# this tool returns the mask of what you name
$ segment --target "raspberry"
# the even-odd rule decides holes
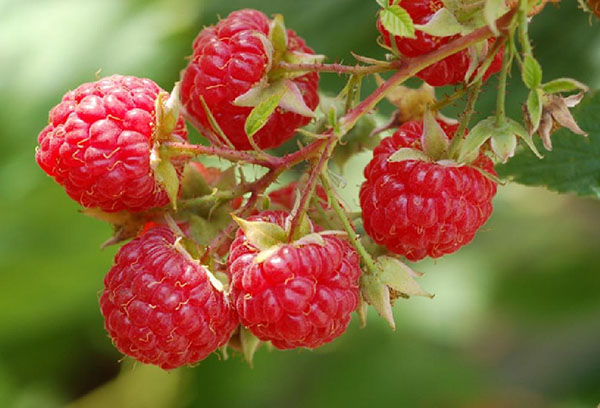
[[[222,292],[215,289],[210,281],[207,269],[177,249],[175,245],[176,238],[169,227],[152,227],[144,234],[122,247],[115,257],[115,263],[104,279],[105,288],[100,299],[101,311],[105,319],[105,326],[117,348],[123,353],[145,363],[157,365],[164,369],[170,369],[200,361],[227,342],[237,324],[237,317]]]
[[[86,83],[67,93],[59,104],[50,111],[48,124],[38,136],[39,147],[36,152],[36,160],[41,168],[63,186],[70,197],[85,207],[97,207],[107,212],[126,210],[135,212],[165,205],[169,202],[166,192],[157,185],[150,164],[150,156],[156,124],[155,111],[155,100],[161,90],[152,80],[126,76],[115,75],[90,83]],[[183,118],[181,115],[172,136],[185,141],[187,133]]]
[[[360,274],[359,258],[356,252],[346,241],[331,235],[324,235],[325,247],[313,242],[304,245],[284,244],[261,263],[256,261],[259,250],[248,241],[243,231],[239,229],[236,238],[232,243],[228,263],[228,269],[231,276],[232,300],[239,314],[242,324],[261,340],[269,341],[278,349],[289,349],[298,347],[315,348],[333,340],[345,331],[350,320],[350,314],[358,307],[358,281]],[[248,219],[271,222],[283,226],[288,213],[281,211],[266,211]]]
[[[456,84],[464,81],[470,64],[470,57],[467,50],[463,50],[444,59],[420,71],[417,76],[433,86],[440,86]],[[459,37],[458,35],[443,37],[432,36],[419,30],[415,30],[416,39],[393,36],[396,48],[404,56],[410,58],[429,53],[439,48],[449,42]],[[406,10],[416,24],[426,24],[437,11],[444,6],[442,0],[400,0],[398,5]],[[484,82],[493,74],[501,70],[503,55],[503,47],[495,56],[490,66],[483,77]],[[384,43],[389,47],[393,47],[391,34],[386,30],[378,18],[377,27],[382,35]],[[488,39],[488,45],[490,48],[496,39]],[[390,5],[394,0],[389,0]]]
[[[389,251],[406,256],[409,260],[416,261],[426,256],[437,257],[454,252],[472,240],[476,231],[487,221],[492,211],[492,199],[496,192],[496,185],[477,170],[466,166],[459,167],[414,160],[387,162],[388,157],[401,147],[421,149],[420,138],[423,128],[422,122],[412,121],[404,124],[390,137],[383,139],[374,152],[374,156],[364,171],[366,179],[360,190],[360,201],[365,231],[376,243],[386,246]],[[495,174],[491,160],[482,154],[473,164],[490,173]],[[457,130],[456,125],[440,123],[450,138]]]
[[[233,101],[239,96],[244,94],[267,75],[268,56],[261,39],[257,34],[268,36],[270,20],[262,13],[255,10],[246,9],[231,13],[228,17],[217,24],[203,29],[194,41],[192,59],[182,75],[181,98],[189,120],[199,129],[211,129],[201,99],[203,98],[222,131],[237,149],[249,150],[251,147],[244,129],[245,122],[252,108],[233,105]],[[257,145],[263,149],[276,147],[292,137],[296,129],[309,123],[310,118],[294,113],[282,111],[279,107],[269,119],[264,127],[253,136]],[[307,106],[313,111],[318,104],[318,73],[310,73],[293,79],[299,89]],[[288,30],[288,51],[296,51],[312,54],[314,53],[294,31]],[[206,135],[211,138],[209,130]]]

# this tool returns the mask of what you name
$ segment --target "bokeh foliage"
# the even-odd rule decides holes
[[[166,373],[121,359],[104,333],[96,299],[116,248],[98,249],[111,232],[107,226],[77,213],[79,208],[35,164],[33,157],[37,134],[47,122],[47,113],[65,91],[97,76],[117,73],[150,77],[167,90],[178,77],[198,30],[235,9],[252,6],[269,13],[280,12],[317,52],[351,63],[350,51],[381,58],[384,53],[375,46],[375,2],[363,0],[236,0],[224,1],[178,0],[0,0],[0,141],[0,407],[59,407],[71,402],[78,407],[115,406],[142,407],[207,406],[256,407],[470,406],[589,407],[600,403],[600,202],[513,185],[500,188],[493,218],[470,246],[441,260],[415,266],[426,274],[422,285],[437,298],[398,301],[395,308],[398,331],[392,332],[373,314],[363,331],[354,320],[347,334],[334,343],[316,351],[269,352],[262,347],[251,370],[237,355],[224,362],[213,356],[199,366]],[[550,7],[530,26],[546,79],[568,75],[600,88],[600,23],[589,26],[588,17],[576,9],[576,1],[564,0],[559,8]],[[356,192],[368,154],[362,154],[348,168],[344,193],[351,206],[357,206]],[[508,114],[517,119],[526,93],[516,74],[509,85]],[[492,113],[495,82],[492,78],[477,109],[482,118]],[[343,78],[323,76],[323,88],[332,92],[341,89]],[[367,83],[365,93],[375,85]],[[456,113],[460,105],[447,111]]]

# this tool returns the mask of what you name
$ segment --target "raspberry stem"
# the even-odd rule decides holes
[[[301,217],[306,211],[307,206],[315,190],[316,183],[319,176],[326,167],[329,159],[338,139],[332,131],[327,139],[318,162],[313,167],[300,199],[300,202],[296,212],[293,216],[290,224],[290,228],[288,238],[290,242],[293,241],[294,233],[300,222]]]
[[[340,119],[340,134],[342,135],[348,132],[365,113],[371,111],[390,91],[428,66],[492,36],[493,34],[489,27],[485,26],[450,42],[434,51],[411,59],[404,65],[399,68],[397,72],[358,105]],[[516,10],[513,9],[497,20],[497,26],[500,31],[505,31],[511,22]]]
[[[327,193],[329,203],[333,209],[348,235],[348,239],[359,254],[366,268],[366,274],[376,274],[377,268],[373,259],[370,254],[362,244],[359,238],[351,224],[349,219],[344,209],[340,205],[336,197],[334,188],[333,187],[326,172],[325,171],[321,173],[321,181],[325,190]]]
[[[379,64],[368,66],[357,65],[351,66],[335,63],[330,64],[318,63],[290,63],[282,61],[278,62],[278,68],[288,72],[324,72],[341,74],[366,75],[393,70],[400,68],[403,64],[403,61],[399,60],[395,60],[385,64]]]
[[[460,121],[459,126],[455,134],[456,136],[452,139],[448,150],[448,154],[451,159],[457,156],[464,139],[464,136],[473,113],[477,99],[481,90],[482,82],[480,78],[468,88],[468,97],[467,104]]]

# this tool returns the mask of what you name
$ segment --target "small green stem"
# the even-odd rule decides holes
[[[519,0],[519,4],[517,13],[518,17],[518,24],[519,40],[523,49],[523,55],[533,55],[532,48],[528,33],[528,25],[527,16],[529,9],[529,4],[528,0]]]
[[[327,193],[329,202],[348,235],[350,241],[361,257],[366,267],[366,273],[370,274],[374,274],[377,272],[377,268],[373,259],[369,253],[360,241],[360,240],[349,220],[344,209],[340,205],[335,195],[334,190],[328,176],[325,171],[321,175],[321,181]]]
[[[450,157],[455,157],[460,149],[461,146],[464,139],[464,134],[468,127],[471,118],[474,111],[476,102],[481,91],[482,81],[478,80],[468,88],[468,98],[466,107],[460,121],[459,126],[450,144],[448,151]]]
[[[298,207],[296,208],[291,220],[288,235],[290,242],[293,240],[294,234],[296,229],[300,223],[301,218],[305,213],[309,202],[315,190],[316,183],[319,176],[327,166],[327,164],[338,139],[333,132],[331,132],[324,147],[318,162],[313,167],[311,170],[310,175],[303,190]]]
[[[460,99],[467,91],[467,87],[463,86],[451,94],[446,96],[442,99],[431,106],[430,109],[433,111],[438,111]]]
[[[512,63],[512,54],[510,51],[505,53],[503,60],[502,67],[499,76],[499,81],[497,97],[496,125],[500,126],[499,125],[504,122],[505,118],[505,106],[506,88],[508,72]]]
[[[398,60],[383,64],[365,66],[357,65],[351,66],[335,63],[331,64],[317,63],[299,63],[295,64],[282,61],[278,63],[277,68],[283,71],[290,72],[325,72],[343,74],[366,75],[393,70],[399,68],[402,62]]]

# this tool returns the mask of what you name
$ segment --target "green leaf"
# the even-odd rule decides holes
[[[521,150],[506,165],[498,165],[496,168],[500,176],[510,178],[516,182],[528,185],[545,186],[551,190],[564,193],[573,193],[583,196],[592,196],[600,199],[600,92],[596,92],[582,101],[580,105],[574,109],[574,116],[584,130],[588,132],[588,138],[573,134],[566,129],[558,130],[553,136],[553,150],[546,153],[544,159],[540,160],[531,152],[527,150]]]
[[[415,38],[415,28],[408,12],[401,7],[396,5],[394,5],[383,9],[380,13],[380,21],[387,31],[396,36],[411,38]]]
[[[542,92],[538,89],[534,89],[529,92],[526,104],[527,110],[529,117],[530,128],[529,133],[532,134],[536,132],[539,126],[542,114],[543,105],[542,96]]]
[[[271,95],[259,103],[250,113],[245,123],[245,131],[248,137],[253,137],[266,123],[279,104],[284,93],[276,93]]]
[[[261,250],[266,250],[278,244],[286,241],[287,235],[283,228],[276,224],[262,221],[247,221],[232,214],[232,217],[244,232],[249,242]]]
[[[550,94],[565,92],[570,92],[578,90],[582,90],[587,92],[589,89],[586,85],[576,80],[569,78],[559,78],[546,83],[541,86],[544,92]]]
[[[465,27],[457,21],[456,17],[446,8],[442,8],[437,11],[427,23],[423,25],[414,25],[415,28],[430,35],[438,37],[442,37],[455,35],[461,33],[465,30]]]
[[[543,156],[539,152],[533,141],[532,136],[521,124],[507,117],[506,122],[509,128],[512,133],[526,142],[526,143],[536,156],[541,159]]]
[[[523,61],[522,74],[522,78],[523,82],[528,88],[533,90],[538,88],[541,84],[542,76],[542,71],[541,67],[535,58],[531,55],[527,55]]]
[[[382,8],[387,8],[388,4],[389,3],[385,0],[376,0],[377,4]]]

